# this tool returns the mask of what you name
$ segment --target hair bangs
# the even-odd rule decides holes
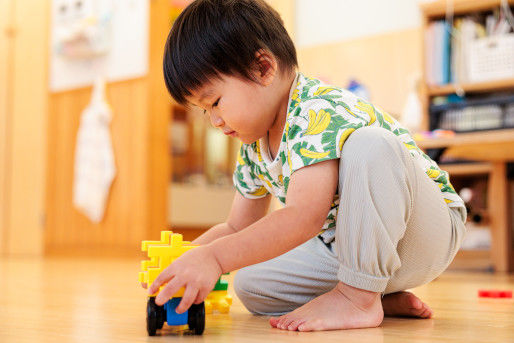
[[[166,42],[163,62],[164,80],[169,93],[179,104],[186,104],[189,96],[214,78],[219,78],[223,75],[236,75],[249,80],[253,80],[251,68],[255,61],[256,53],[261,49],[269,50],[276,56],[280,66],[287,68],[297,67],[296,52],[294,46],[283,25],[280,16],[271,7],[261,0],[196,0],[183,10],[176,20],[171,29]]]
[[[164,80],[168,91],[173,98],[180,104],[184,105],[188,102],[186,98],[192,95],[192,92],[200,88],[214,77],[219,77],[219,72],[214,65],[206,61],[199,52],[192,49],[178,49],[167,43],[163,63]],[[178,45],[177,41],[173,42]],[[170,41],[170,36],[167,40]]]

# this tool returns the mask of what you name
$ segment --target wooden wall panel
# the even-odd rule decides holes
[[[104,219],[100,224],[93,224],[72,206],[73,165],[76,135],[78,130],[80,114],[90,101],[91,87],[50,95],[48,172],[47,219],[45,242],[46,251],[50,254],[61,253],[115,255],[138,255],[141,240],[157,236],[159,231],[166,228],[167,195],[170,172],[170,160],[168,144],[168,131],[170,119],[170,100],[165,89],[162,73],[162,53],[169,28],[169,0],[155,0],[150,2],[149,39],[149,74],[142,78],[107,84],[107,100],[113,111],[111,134],[117,171],[111,190]]]
[[[346,86],[350,78],[355,78],[366,86],[370,90],[372,102],[395,116],[400,113],[404,105],[413,80],[416,76],[421,77],[421,52],[422,36],[419,28],[415,28],[351,40],[307,47],[299,48],[298,53],[300,68],[306,75],[315,76],[328,79],[333,85]]]
[[[111,136],[115,157],[117,171],[111,190],[104,219],[100,224],[93,224],[81,213],[73,207],[72,202],[75,144],[81,113],[90,101],[91,87],[50,95],[48,172],[47,217],[47,228],[45,238],[46,251],[50,253],[81,250],[86,251],[101,249],[107,250],[98,253],[116,253],[131,249],[135,252],[146,230],[146,209],[147,189],[145,184],[147,159],[146,149],[147,135],[146,115],[148,102],[147,97],[147,80],[144,78],[109,84],[106,89],[107,100],[112,108]]]

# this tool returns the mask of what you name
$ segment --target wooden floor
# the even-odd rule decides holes
[[[160,336],[148,338],[145,326],[146,293],[138,284],[139,261],[128,259],[71,259],[54,257],[45,259],[21,258],[0,260],[0,343],[23,342],[168,342],[180,340],[214,342],[360,342],[514,342],[514,301],[510,299],[479,299],[476,292],[480,288],[514,289],[514,276],[456,272],[448,272],[432,283],[414,290],[417,295],[429,303],[435,312],[435,318],[428,320],[386,318],[380,328],[310,333],[286,332],[269,327],[266,317],[252,316],[236,298],[229,314],[208,315],[204,336],[198,337],[169,328]]]

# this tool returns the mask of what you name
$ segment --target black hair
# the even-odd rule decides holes
[[[169,33],[165,46],[163,64],[164,77],[167,89],[171,95],[178,103],[183,104],[187,103],[186,97],[190,96],[191,92],[199,88],[212,78],[223,75],[236,75],[252,81],[250,69],[255,60],[257,51],[264,49],[272,53],[277,59],[280,71],[291,70],[298,66],[295,47],[284,26],[279,14],[270,6],[262,0],[196,0],[183,10],[174,23]]]

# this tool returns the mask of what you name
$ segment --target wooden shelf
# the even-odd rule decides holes
[[[456,85],[457,84],[452,84],[440,86],[428,86],[428,96],[439,96],[453,94],[457,92],[457,90],[461,90],[466,93],[473,92],[478,93],[495,91],[510,90],[514,90],[514,78],[510,79],[492,81],[475,83],[467,83]]]
[[[489,270],[493,265],[490,250],[460,250],[457,254],[448,269],[457,269],[461,270],[465,269],[480,270]]]
[[[485,11],[493,9],[499,7],[501,4],[501,0],[453,0],[453,13],[456,15],[466,14],[472,12],[481,11]],[[425,3],[420,5],[422,13],[427,17],[431,19],[443,17],[446,15],[447,5],[448,0],[433,1],[435,2]],[[514,0],[508,0],[509,5],[514,5]]]
[[[416,144],[422,149],[442,148],[447,147],[468,145],[470,146],[474,145],[497,144],[507,143],[512,144],[514,143],[514,129],[504,129],[500,130],[495,130],[465,133],[457,134],[451,138],[426,138],[421,140],[417,140]]]
[[[487,175],[492,171],[492,167],[491,163],[483,162],[479,162],[475,163],[470,163],[448,164],[439,164],[440,168],[445,171],[447,171],[450,175],[450,177],[455,176],[478,175]]]
[[[486,265],[492,265],[496,271],[514,271],[514,249],[512,245],[512,229],[509,222],[510,218],[509,208],[513,205],[509,199],[507,173],[507,161],[514,161],[514,129],[502,129],[458,134],[450,138],[425,138],[417,141],[417,145],[422,149],[444,149],[444,156],[460,159],[482,161],[478,164],[452,165],[441,166],[452,175],[487,175],[487,199],[494,199],[494,206],[487,206],[491,219],[491,248],[488,252],[472,251],[459,253],[458,257],[464,257],[474,264],[473,260],[481,260]],[[489,94],[496,91],[508,91],[514,93],[514,78],[493,81],[435,86],[428,85],[424,69],[421,95],[423,107],[422,128],[427,130],[429,126],[429,106],[433,96],[447,95],[455,93],[459,90],[469,93],[480,93]],[[471,15],[477,12],[488,12],[501,6],[502,0],[439,0],[420,5],[422,16],[422,31],[424,35],[431,22],[445,18],[448,10],[456,16]],[[507,0],[510,7],[514,5],[514,0]],[[423,43],[421,49],[426,49]],[[425,56],[424,50],[421,56]]]

